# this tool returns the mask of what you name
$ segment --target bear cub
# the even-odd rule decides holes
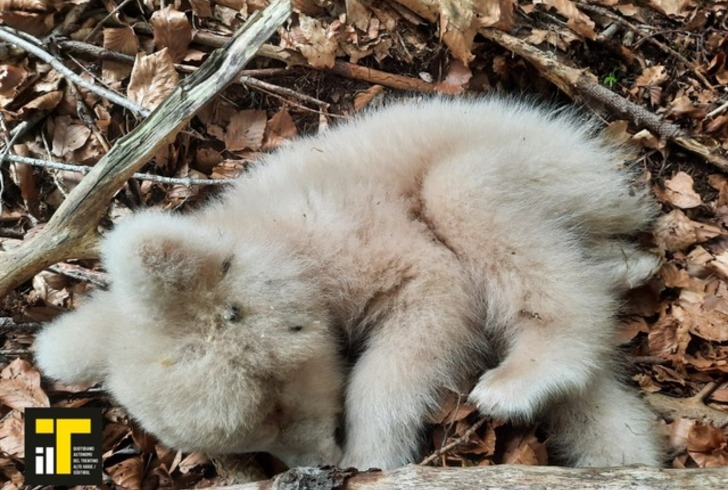
[[[616,314],[621,294],[648,279],[660,262],[629,241],[629,236],[649,227],[656,209],[644,190],[633,187],[634,174],[622,168],[625,153],[572,113],[539,108],[524,101],[493,98],[408,100],[373,110],[331,130],[287,144],[245,173],[221,198],[188,215],[146,211],[121,222],[103,241],[102,257],[112,283],[43,330],[36,340],[36,358],[44,374],[67,383],[99,381],[145,429],[173,448],[211,453],[269,451],[291,466],[321,464],[392,469],[421,457],[421,433],[428,415],[437,410],[446,389],[461,391],[464,384],[481,375],[469,398],[483,414],[514,421],[546,420],[553,448],[566,463],[577,466],[660,465],[661,452],[649,410],[633,391],[621,384],[614,363]],[[352,366],[341,355],[346,348],[361,352]],[[343,444],[334,435],[343,420]]]

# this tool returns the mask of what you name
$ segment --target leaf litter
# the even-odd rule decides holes
[[[712,151],[728,152],[728,109],[722,96],[728,79],[728,2],[683,0],[603,0],[587,3],[570,0],[401,0],[375,1],[293,0],[295,14],[268,46],[271,57],[259,57],[250,67],[264,81],[325,102],[319,106],[285,92],[237,85],[208,105],[178,137],[155,156],[144,171],[168,177],[235,178],[263,151],[269,151],[298,135],[324,130],[330,124],[378,102],[389,91],[390,78],[368,81],[343,62],[404,77],[404,83],[427,83],[446,95],[494,90],[531,91],[559,99],[552,86],[524,61],[476,34],[485,27],[504,30],[568,63],[591,72],[603,86],[673,122]],[[648,131],[605,114],[612,136],[637,147],[635,162],[653,188],[663,210],[650,240],[665,262],[651,283],[631,292],[623,311],[619,340],[625,344],[633,382],[645,392],[674,401],[671,411],[660,411],[674,468],[728,466],[726,428],[682,415],[681,407],[696,407],[712,421],[728,410],[728,178]],[[84,78],[96,78],[143,107],[153,109],[215,46],[214,40],[228,37],[267,2],[263,0],[200,0],[160,2],[0,0],[0,22],[43,39],[60,27],[75,6],[99,5],[46,44],[65,37],[89,46],[132,57],[134,62],[72,49],[62,44],[44,45]],[[105,408],[104,465],[107,488],[164,488],[217,485],[230,480],[228,464],[200,454],[184,454],[165,448],[139,428],[96,387],[65,387],[42,382],[30,354],[32,330],[0,329],[0,472],[14,489],[23,485],[23,408],[37,406],[101,406]],[[90,166],[101,158],[107,147],[139,123],[133,115],[80,86],[73,88],[47,63],[10,47],[0,56],[0,110],[8,130],[29,119],[40,122],[13,145],[14,155]],[[481,421],[478,412],[454,392],[431,422],[431,464],[467,466],[509,463],[548,464],[545,432],[539,427],[514,427],[501,421]],[[80,177],[68,171],[11,164],[0,217],[0,248],[10,248],[42,226]],[[45,271],[0,303],[1,317],[22,325],[47,321],[84,298],[89,282]],[[196,206],[214,193],[211,187],[192,187],[145,181],[128,185],[115,199],[106,225],[142,205],[173,208]],[[272,475],[281,466],[267,458],[242,456],[236,474]],[[99,271],[95,261],[77,261],[80,270]],[[345,66],[346,78],[334,75]]]

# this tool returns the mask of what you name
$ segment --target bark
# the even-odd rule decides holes
[[[174,138],[200,108],[236,79],[243,68],[265,42],[291,14],[290,0],[275,0],[265,10],[253,15],[225,47],[212,53],[198,71],[183,80],[146,120],[117,142],[70,194],[41,231],[27,242],[0,255],[0,298],[41,270],[55,263],[72,258],[88,258],[96,256],[98,239],[97,226],[104,215],[113,196],[135,172],[150,160],[157,150]]]

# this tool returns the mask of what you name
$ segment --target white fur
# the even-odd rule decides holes
[[[648,227],[655,209],[642,190],[631,188],[632,174],[621,169],[621,149],[591,135],[592,128],[572,115],[555,115],[523,103],[491,98],[484,100],[432,100],[394,104],[315,137],[299,139],[252,169],[218,201],[186,217],[146,212],[121,224],[104,242],[104,260],[113,281],[111,290],[51,325],[38,337],[38,363],[48,375],[67,381],[99,379],[142,424],[171,446],[215,452],[269,450],[291,464],[323,463],[389,468],[417,460],[424,416],[437,408],[443,388],[458,388],[473,375],[485,372],[469,397],[483,413],[516,421],[545,417],[554,428],[553,442],[571,464],[593,466],[639,463],[659,464],[660,452],[647,410],[635,394],[619,385],[612,370],[614,315],[620,293],[646,280],[659,262],[622,238]],[[362,351],[344,384],[340,342]],[[346,440],[342,458],[333,435],[343,407],[346,419]],[[242,318],[236,320],[232,306],[239,306]]]

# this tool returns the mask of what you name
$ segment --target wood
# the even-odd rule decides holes
[[[711,489],[728,488],[728,468],[716,469],[664,469],[641,467],[631,467],[596,469],[579,469],[548,466],[503,465],[484,467],[454,468],[438,468],[410,465],[396,470],[381,472],[372,471],[349,476],[347,471],[311,468],[297,468],[277,476],[272,480],[222,487],[212,490],[296,490],[306,488],[314,488],[318,490],[331,490],[338,488],[346,490],[437,489],[478,490],[492,489],[531,490],[562,488],[585,490],[619,490],[623,489],[638,490],[660,490]]]
[[[681,128],[635,104],[599,84],[595,77],[589,71],[568,66],[555,58],[522,40],[501,31],[493,29],[481,29],[481,34],[529,62],[539,71],[542,76],[550,81],[571,98],[607,108],[611,113],[627,119],[638,128],[645,128],[661,138],[677,144],[687,150],[700,156],[713,165],[723,171],[728,171],[728,159],[719,154],[686,134]]]
[[[150,160],[157,150],[175,138],[177,134],[207,102],[238,78],[238,74],[263,44],[291,14],[290,0],[274,0],[264,11],[254,14],[224,48],[214,51],[197,72],[184,79],[144,122],[118,141],[69,195],[50,220],[34,238],[20,246],[0,255],[0,298],[41,270],[55,263],[72,258],[90,258],[97,255],[98,234],[96,228],[114,195],[135,172]]]

